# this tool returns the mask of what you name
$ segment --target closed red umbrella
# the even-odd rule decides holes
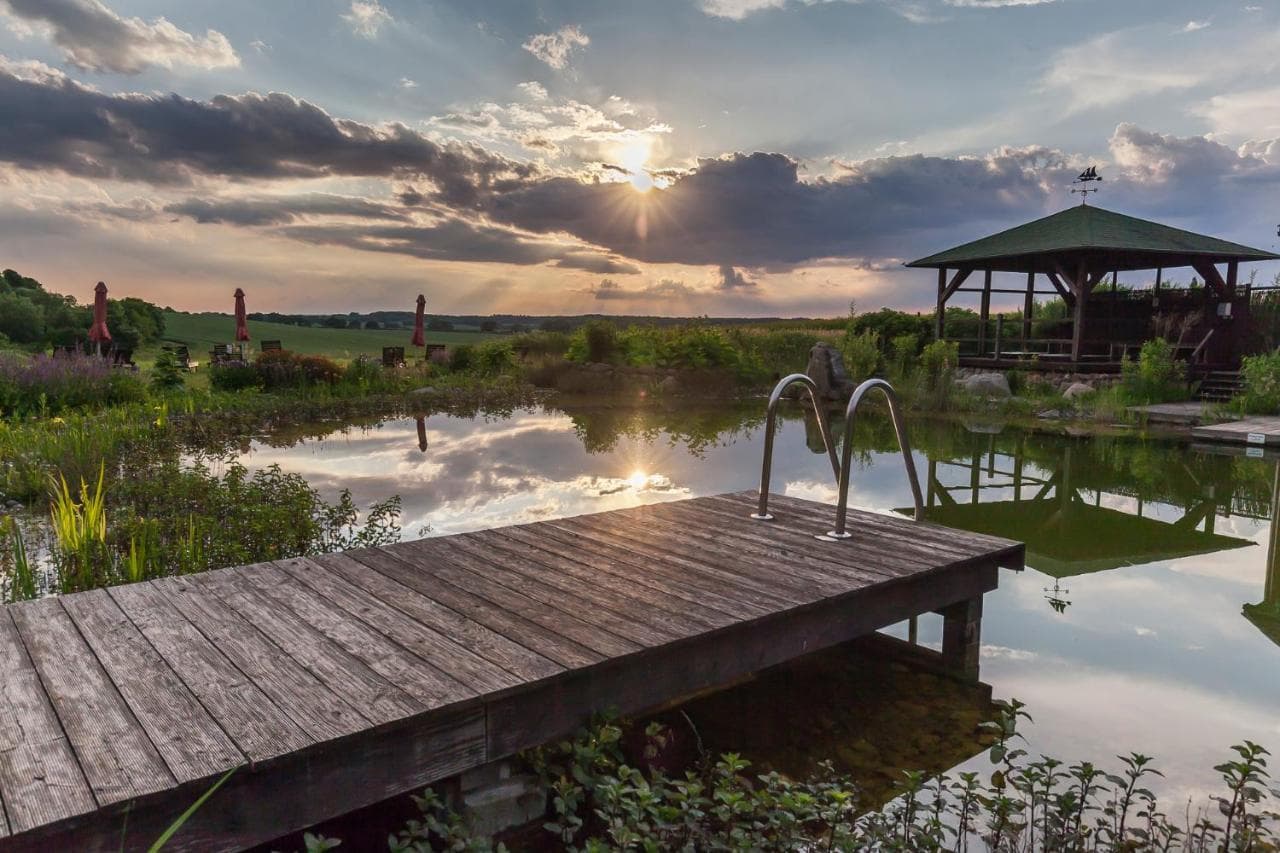
[[[424,324],[425,297],[420,294],[417,298],[414,330],[411,342],[413,346],[420,347],[425,347]]]
[[[98,353],[101,352],[103,342],[110,342],[112,339],[107,326],[107,288],[104,282],[99,282],[95,288],[95,295],[92,324],[88,334],[89,340],[96,344]]]
[[[235,319],[236,323],[235,340],[238,342],[246,342],[250,340],[250,336],[247,327],[247,321],[245,303],[245,295],[243,289],[237,288],[234,293],[235,301]]]

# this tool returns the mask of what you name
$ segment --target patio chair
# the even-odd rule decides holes
[[[404,347],[383,347],[382,354],[382,366],[388,368],[405,367],[405,362]]]
[[[263,340],[261,343],[260,349],[262,353],[275,352],[279,352],[283,351],[282,342],[279,340]]]

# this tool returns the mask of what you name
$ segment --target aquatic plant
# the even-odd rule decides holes
[[[146,387],[134,372],[115,369],[105,359],[90,355],[71,353],[54,357],[43,354],[28,357],[12,353],[0,353],[0,414],[24,416],[29,415],[48,416],[61,414],[74,409],[99,407],[146,400]]]
[[[1276,849],[1278,816],[1269,807],[1267,750],[1249,741],[1233,747],[1236,757],[1218,767],[1226,792],[1177,819],[1164,814],[1148,781],[1160,775],[1149,757],[1135,753],[1117,757],[1121,767],[1113,773],[1084,760],[1070,765],[1046,756],[1030,760],[1017,724],[1030,717],[1018,701],[1001,705],[997,718],[985,725],[993,769],[985,781],[976,771],[930,777],[916,770],[903,773],[888,804],[863,802],[856,782],[825,763],[818,774],[806,780],[791,780],[775,772],[753,773],[750,763],[734,752],[703,758],[681,775],[668,775],[646,764],[643,755],[630,765],[623,748],[624,724],[606,715],[570,739],[526,753],[525,760],[540,777],[551,799],[551,816],[544,826],[562,849],[579,851],[631,850],[952,851],[986,850],[1013,853],[1025,851],[1259,851]],[[430,789],[414,799],[423,814],[389,839],[390,850],[503,850],[490,838],[468,834],[464,820]],[[643,732],[647,744],[666,737],[663,725],[651,724]]]

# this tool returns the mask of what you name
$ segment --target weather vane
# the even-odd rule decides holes
[[[1053,588],[1043,588],[1043,592],[1046,593],[1045,597],[1054,611],[1060,614],[1065,612],[1066,608],[1071,605],[1071,601],[1066,599],[1065,596],[1070,594],[1069,590],[1061,588],[1060,584],[1060,580],[1056,579]]]
[[[1104,179],[1097,174],[1097,168],[1094,166],[1090,166],[1079,175],[1072,183],[1080,186],[1074,186],[1071,190],[1072,194],[1079,193],[1082,197],[1082,204],[1087,203],[1087,194],[1098,192],[1098,187],[1089,185],[1093,182],[1100,182]]]

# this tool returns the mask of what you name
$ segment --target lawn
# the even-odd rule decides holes
[[[317,354],[339,359],[351,358],[363,354],[380,357],[384,346],[405,346],[407,356],[412,354],[410,330],[393,330],[335,329],[319,327],[306,327],[249,320],[248,325],[252,341],[256,345],[265,340],[280,340],[284,349],[305,354]],[[183,343],[189,347],[193,358],[204,363],[215,343],[231,343],[234,333],[234,320],[231,315],[210,313],[193,314],[166,312],[164,337],[167,341]],[[477,343],[496,336],[478,332],[440,332],[426,331],[426,342],[450,345]]]

